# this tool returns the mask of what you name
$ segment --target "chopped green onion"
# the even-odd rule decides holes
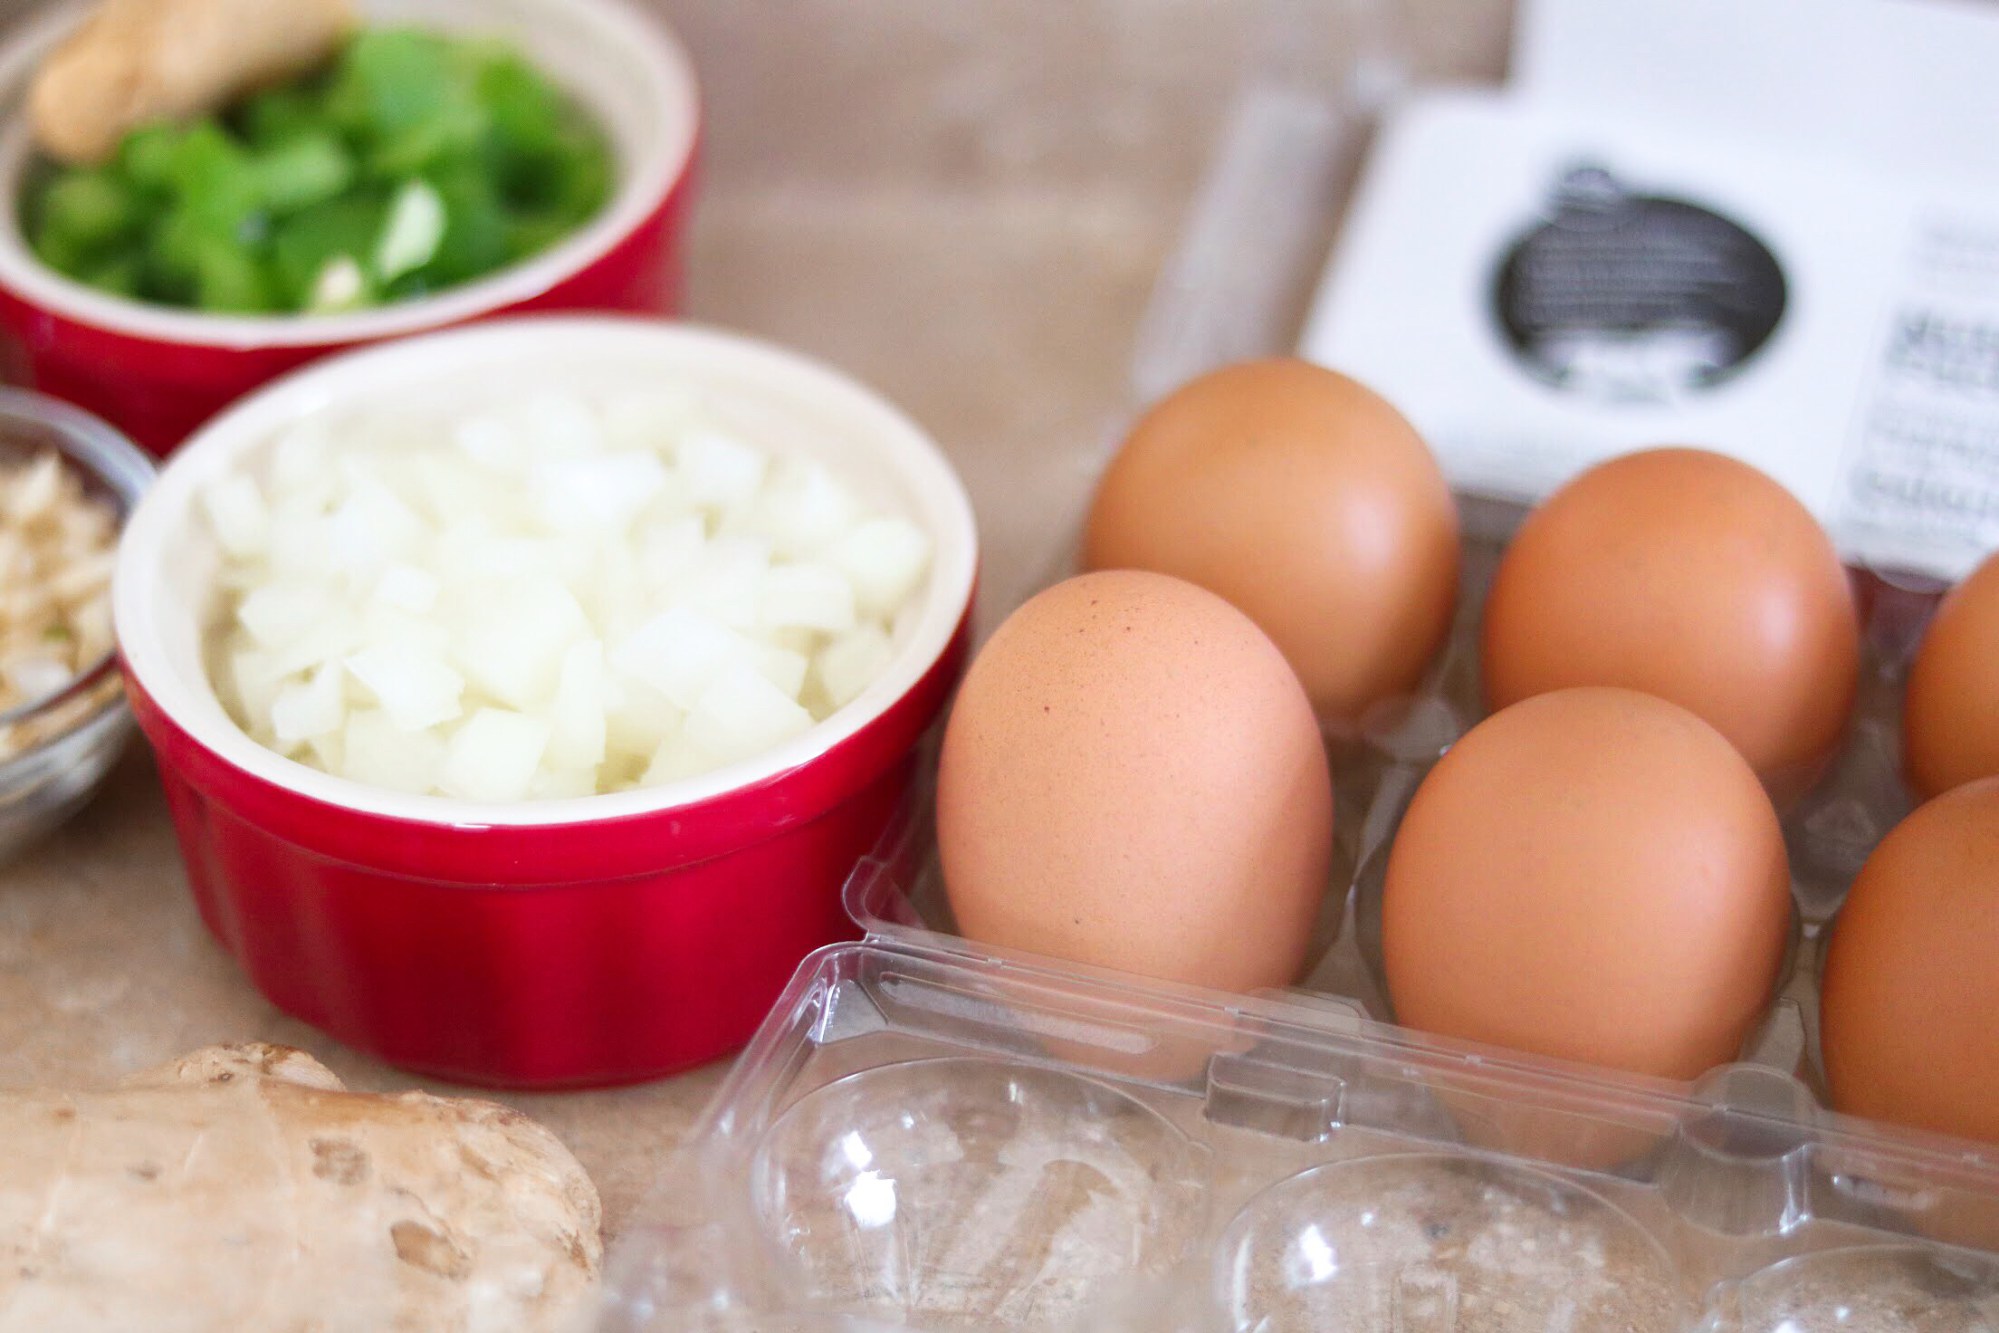
[[[138,255],[127,253],[84,268],[75,275],[82,281],[105,292],[130,299],[136,299],[142,294],[144,271],[143,259]]]
[[[123,141],[116,160],[118,169],[139,189],[152,192],[164,192],[173,188],[173,177],[180,144],[186,133],[178,127],[165,124],[152,124],[133,131]]]
[[[319,135],[327,132],[326,117],[321,97],[309,87],[282,86],[254,94],[242,103],[235,118],[249,143],[260,149],[272,149],[302,135]]]
[[[255,159],[255,166],[263,204],[274,213],[286,214],[337,196],[347,189],[355,177],[355,161],[337,139],[327,133],[301,132]]]
[[[386,201],[369,195],[351,194],[314,206],[278,223],[271,244],[273,266],[284,303],[292,309],[309,309],[316,299],[319,283],[327,264],[343,256],[357,260],[371,254],[384,226]]]
[[[437,252],[445,233],[446,217],[444,205],[437,191],[425,181],[417,179],[405,183],[391,201],[387,220],[373,256],[373,266],[376,276],[383,282],[390,282],[427,264]]]
[[[367,277],[359,262],[352,255],[340,254],[327,261],[314,283],[312,296],[307,306],[310,311],[324,313],[356,309],[366,304],[368,297]]]
[[[613,188],[614,160],[604,132],[520,53],[491,38],[464,38],[399,25],[359,31],[325,68],[247,95],[215,115],[141,127],[126,136],[111,163],[70,169],[39,161],[26,174],[17,214],[28,241],[44,264],[122,298],[219,311],[324,311],[416,297],[471,280],[554,244],[602,209]]]
[[[144,219],[137,196],[112,173],[100,170],[70,173],[53,182],[41,199],[41,228],[62,235],[66,243],[83,252],[116,244],[134,233]]]

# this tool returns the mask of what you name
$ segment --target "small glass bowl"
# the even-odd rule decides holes
[[[26,734],[26,748],[0,759],[0,864],[8,861],[86,804],[117,759],[134,728],[119,679],[115,652],[107,652],[57,693],[0,712],[0,737]],[[11,462],[53,447],[81,480],[85,493],[112,504],[121,528],[154,475],[153,462],[120,432],[87,412],[45,395],[0,387],[0,462]]]

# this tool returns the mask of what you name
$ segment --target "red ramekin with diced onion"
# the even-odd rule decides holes
[[[193,893],[212,933],[275,1004],[355,1047],[420,1073],[481,1085],[548,1088],[614,1084],[666,1074],[725,1054],[747,1038],[804,954],[853,931],[841,908],[840,885],[881,833],[913,774],[917,750],[960,673],[967,645],[978,545],[971,508],[953,469],[922,429],[869,390],[807,358],[731,334],[604,315],[501,320],[334,357],[266,387],[207,425],[170,462],[125,529],[114,589],[115,622],[133,712],[155,750]],[[763,448],[804,452],[864,484],[879,504],[911,518],[931,539],[929,568],[894,622],[893,655],[858,695],[769,751],[658,786],[558,799],[482,802],[368,786],[286,757],[253,739],[225,707],[212,667],[229,604],[218,574],[226,562],[202,499],[223,478],[267,466],[274,440],[314,414],[458,399],[471,404],[524,390],[623,383],[679,383],[744,409]]]
[[[87,4],[61,4],[0,38],[0,324],[11,360],[8,376],[100,415],[155,455],[166,455],[215,412],[274,377],[330,353],[501,315],[539,311],[674,312],[678,307],[700,120],[697,83],[687,53],[662,23],[631,0],[357,0],[363,22],[418,25],[507,38],[600,120],[611,139],[619,179],[600,215],[545,252],[482,278],[424,297],[351,313],[228,315],[156,306],[112,296],[70,279],[41,262],[26,243],[18,217],[23,180],[34,154],[23,99],[38,63],[83,19]]]

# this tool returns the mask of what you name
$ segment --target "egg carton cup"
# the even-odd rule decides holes
[[[1999,1333],[1999,1148],[1893,1128],[1827,1110],[1817,1053],[1816,994],[1825,928],[1868,851],[1912,805],[1899,777],[1900,682],[1942,588],[1892,571],[1853,574],[1866,638],[1860,697],[1848,739],[1814,788],[1784,813],[1796,910],[1783,976],[1737,1060],[1679,1084],[1434,1037],[1397,1026],[1381,979],[1380,894],[1387,847],[1422,775],[1481,715],[1476,657],[1478,614],[1520,507],[1460,495],[1464,535],[1458,620],[1422,688],[1328,737],[1338,801],[1336,849],[1307,974],[1296,988],[1242,997],[984,946],[957,936],[937,862],[928,791],[921,787],[845,892],[864,939],[809,958],[610,1257],[602,1328],[615,1331],[1048,1329],[1049,1333],[1277,1333],[1335,1328],[1363,1333],[1818,1333]],[[1138,333],[1126,416],[1064,453],[1084,499],[1138,406],[1218,363],[1288,350],[1336,200],[1378,100],[1400,82],[1391,33],[1348,52],[1343,81],[1301,76],[1297,44],[1279,41],[1220,133],[1220,151]],[[1052,513],[1046,568],[987,571],[987,620],[1072,571],[1081,505]]]

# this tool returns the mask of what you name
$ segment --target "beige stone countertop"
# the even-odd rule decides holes
[[[1053,558],[1062,536],[1049,517],[1071,513],[1089,480],[1082,466],[1128,413],[1126,370],[1135,326],[1172,248],[1241,80],[1276,32],[1308,30],[1323,39],[1328,80],[1364,5],[1352,0],[653,0],[691,49],[703,84],[708,133],[691,259],[690,318],[775,338],[847,369],[903,405],[941,441],[967,480],[983,530],[988,588],[1017,588]],[[148,755],[136,742],[98,799],[66,828],[0,871],[0,1085],[96,1085],[206,1043],[264,1039],[304,1047],[362,1090],[413,1087],[418,1081],[344,1048],[268,1005],[206,934],[190,901]],[[720,1064],[640,1087],[581,1093],[502,1096],[557,1131],[598,1181],[614,1234],[708,1101],[725,1068]],[[1381,6],[1422,79],[1491,80],[1503,64],[1509,0],[1412,0]],[[13,20],[32,6],[0,0],[0,20]]]

